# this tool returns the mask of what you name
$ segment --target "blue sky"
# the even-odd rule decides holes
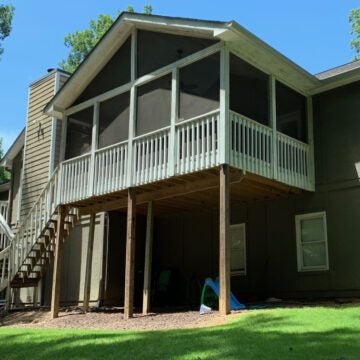
[[[4,147],[7,148],[24,126],[26,118],[28,87],[30,83],[45,74],[48,68],[57,67],[60,60],[66,57],[67,51],[62,41],[67,33],[86,28],[90,19],[95,18],[101,13],[116,14],[130,3],[137,11],[141,11],[144,5],[151,2],[155,14],[219,20],[235,20],[311,73],[316,73],[351,61],[354,55],[350,48],[351,37],[348,16],[351,9],[360,6],[359,0],[303,0],[299,1],[281,0],[224,0],[220,1],[188,0],[175,1],[155,0],[142,1],[132,0],[123,1],[107,0],[84,0],[78,1],[61,0],[0,0],[0,3],[13,4],[16,8],[12,34],[3,44],[5,52],[0,63],[0,137],[4,137]]]

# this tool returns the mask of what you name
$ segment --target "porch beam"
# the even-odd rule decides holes
[[[128,319],[133,317],[133,308],[134,290],[135,256],[135,244],[136,236],[135,232],[136,226],[136,196],[135,189],[131,188],[128,191],[127,225],[126,246],[125,273],[125,287],[124,310],[124,318]]]
[[[151,285],[151,276],[152,256],[153,234],[153,202],[151,201],[148,203],[147,214],[146,239],[145,250],[144,278],[143,293],[143,311],[142,309],[143,315],[149,314],[150,309]]]
[[[179,185],[176,185],[158,190],[153,191],[140,194],[137,195],[137,205],[147,203],[152,200],[155,201],[191,194],[200,191],[204,191],[217,188],[219,187],[219,180],[218,176],[212,176],[211,178],[207,178]],[[117,200],[113,200],[106,203],[95,204],[83,208],[79,208],[80,214],[86,214],[92,212],[98,212],[114,210],[127,207],[127,200],[123,198]],[[240,171],[231,174],[230,184],[235,184],[241,182],[244,178],[245,175]]]
[[[52,319],[56,318],[58,317],[60,301],[61,272],[62,264],[64,237],[65,211],[65,207],[61,206],[58,208],[57,225],[56,238],[54,260],[53,276],[52,285],[51,310],[50,314]]]
[[[222,165],[220,169],[220,191],[219,222],[219,233],[220,237],[219,242],[219,275],[220,283],[219,306],[219,311],[222,316],[230,313],[230,236],[229,232],[230,222],[230,198],[229,165]]]
[[[88,237],[87,252],[86,265],[85,274],[84,295],[83,308],[86,313],[89,309],[91,287],[92,263],[93,257],[93,251],[95,231],[96,215],[97,214],[93,213],[90,215],[89,232]]]

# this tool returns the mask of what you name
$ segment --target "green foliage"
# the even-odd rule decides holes
[[[351,27],[351,33],[354,37],[354,38],[351,42],[351,48],[355,50],[355,56],[354,60],[360,60],[360,8],[356,8],[351,11],[349,16],[349,20]]]
[[[143,13],[147,15],[151,15],[153,10],[152,5],[148,4],[146,5],[145,5],[143,9]]]
[[[135,11],[133,6],[132,5],[128,5],[126,9],[127,13],[128,12],[134,13]]]
[[[160,331],[125,331],[50,329],[31,329],[31,324],[25,325],[27,328],[0,327],[1,359],[21,360],[30,358],[29,354],[33,354],[34,359],[114,359],[118,360],[127,359],[146,360],[150,359],[203,360],[207,359],[242,360],[264,359],[269,360],[289,359],[294,360],[352,360],[359,359],[360,349],[360,309],[357,305],[353,307],[309,307],[281,309],[253,310],[230,316],[231,322],[227,321],[224,325],[206,328]],[[208,321],[214,323],[220,319],[210,317]],[[141,319],[136,318],[130,323],[134,324]],[[122,321],[119,313],[119,321]]]
[[[66,71],[73,72],[97,43],[110,27],[115,20],[109,15],[105,15],[101,14],[97,20],[91,20],[89,28],[82,31],[78,31],[72,34],[68,34],[65,38],[64,43],[66,47],[70,48],[70,52],[67,59],[62,61],[59,66]]]
[[[10,179],[10,175],[9,172],[8,172],[4,169],[6,168],[0,167],[0,184],[1,184],[9,180]],[[2,146],[3,140],[4,139],[0,138],[0,158],[1,160],[4,155],[3,148]]]
[[[104,14],[100,14],[97,20],[91,20],[88,29],[68,34],[65,38],[64,43],[70,50],[67,59],[61,61],[59,65],[62,69],[71,73],[75,71],[76,69],[110,27],[115,20],[112,16]],[[152,6],[148,4],[144,6],[143,13],[148,15],[152,14]],[[135,12],[135,11],[132,5],[128,5],[126,9],[127,12]]]
[[[9,36],[12,29],[12,21],[15,9],[14,6],[10,5],[4,5],[0,4],[0,58],[4,50],[1,46],[1,43],[5,38]]]

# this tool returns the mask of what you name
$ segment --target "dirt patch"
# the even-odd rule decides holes
[[[51,319],[48,311],[39,310],[35,311],[12,312],[3,319],[3,326],[9,327],[34,328],[85,329],[114,330],[157,330],[206,327],[224,324],[225,318],[215,311],[205,315],[199,315],[199,311],[189,311],[158,313],[154,313],[144,316],[141,314],[134,314],[134,318],[128,320],[124,320],[123,313],[118,310],[89,312],[85,313],[79,309],[73,309],[68,311],[60,312],[58,319]]]

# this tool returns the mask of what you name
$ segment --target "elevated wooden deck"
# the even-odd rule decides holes
[[[203,171],[190,174],[175,176],[169,179],[158,181],[151,184],[137,186],[133,188],[136,194],[137,212],[146,214],[147,208],[147,204],[151,201],[156,201],[156,214],[163,216],[170,216],[179,212],[206,211],[219,206],[219,167],[215,167]],[[289,186],[273,180],[249,173],[245,173],[238,169],[232,167],[230,170],[230,197],[232,202],[238,202],[247,203],[255,201],[277,199],[302,192],[303,190]],[[122,190],[108,194],[96,196],[68,204],[79,209],[80,214],[84,215],[98,212],[116,210],[122,210],[126,211],[128,203],[128,190]]]

